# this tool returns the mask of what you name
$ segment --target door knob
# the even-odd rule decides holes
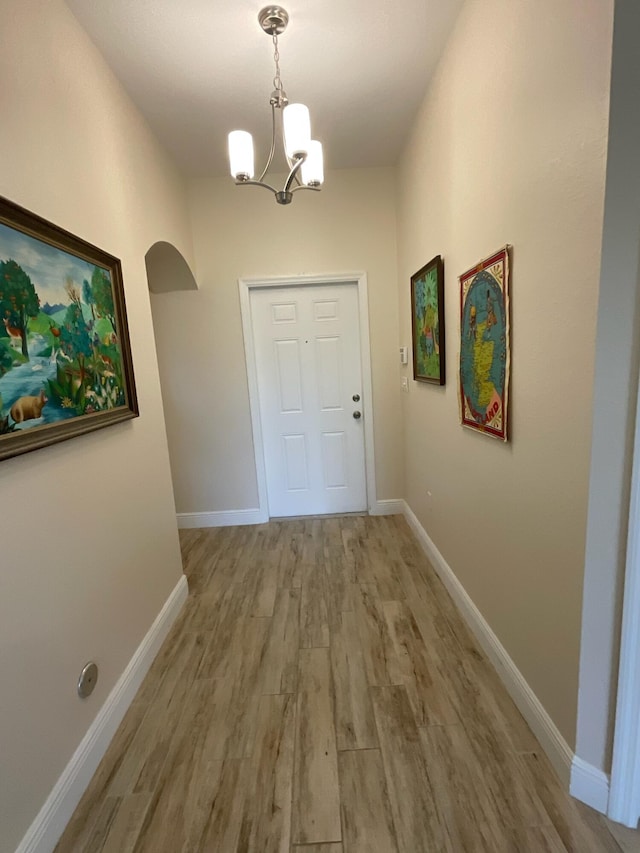
[[[352,398],[353,401],[355,402],[359,402],[360,400],[360,395],[358,394],[354,394]]]
[[[357,420],[361,418],[361,412],[356,410],[356,411],[353,412],[353,418]]]

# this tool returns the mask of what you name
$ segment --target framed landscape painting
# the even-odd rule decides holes
[[[509,246],[505,247],[460,276],[460,328],[461,332],[459,384],[460,416],[463,425],[504,441],[508,440],[508,399],[510,372],[509,279]]]
[[[7,200],[0,197],[0,459],[14,456],[137,416],[138,411],[125,308],[120,260]]]
[[[411,277],[412,342],[413,346],[413,374],[415,380],[441,385],[445,385],[445,333],[444,310],[444,262],[439,254]]]

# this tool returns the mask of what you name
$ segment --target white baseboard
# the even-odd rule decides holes
[[[607,814],[609,799],[609,779],[608,775],[577,756],[574,756],[571,769],[570,792],[572,796],[603,814]]]
[[[572,765],[574,754],[520,671],[470,597],[409,506],[405,502],[405,517],[471,630],[493,665],[515,703],[531,728],[554,767],[564,785],[569,788]]]
[[[183,529],[260,524],[269,521],[268,514],[259,508],[253,509],[205,512],[183,513],[177,513],[178,528]]]
[[[187,579],[183,574],[88,730],[17,849],[15,853],[51,853],[56,845],[101,760],[142,681],[188,596]]]
[[[404,514],[406,505],[404,499],[382,499],[374,502],[369,510],[369,514],[373,516],[393,515],[398,514]]]
[[[227,526],[248,525],[266,523],[269,519],[268,513],[260,508],[253,509],[184,513],[177,513],[177,523],[179,529],[201,528]],[[398,514],[404,514],[405,501],[401,499],[385,499],[375,501],[369,510],[369,514],[376,516]]]

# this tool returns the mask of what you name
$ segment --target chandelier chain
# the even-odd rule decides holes
[[[283,87],[281,79],[279,62],[280,56],[278,46],[278,37],[276,33],[272,36],[274,47],[274,59],[276,70],[273,80],[274,88],[279,93],[283,91]]]

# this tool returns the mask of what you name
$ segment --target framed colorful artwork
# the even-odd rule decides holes
[[[412,342],[413,346],[413,375],[415,380],[440,385],[445,385],[445,327],[444,304],[444,262],[439,254],[411,277]]]
[[[505,247],[460,276],[460,328],[461,332],[459,378],[459,394],[461,421],[463,425],[504,441],[508,440],[508,399],[510,372],[509,279],[509,246]]]
[[[0,197],[0,415],[0,459],[11,457],[137,416],[138,410],[126,315],[120,260],[11,202]]]

